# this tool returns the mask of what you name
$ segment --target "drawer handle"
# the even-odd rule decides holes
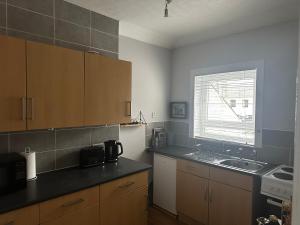
[[[187,166],[187,169],[191,170],[195,170],[197,168],[192,166]]]
[[[9,222],[2,224],[5,225],[14,225],[14,221],[9,221]]]
[[[118,188],[124,189],[122,188],[127,188],[135,184],[135,182],[129,182],[123,185],[118,186]]]
[[[63,207],[68,207],[79,204],[85,201],[84,200],[84,199],[81,198],[79,199],[65,203],[61,206]]]

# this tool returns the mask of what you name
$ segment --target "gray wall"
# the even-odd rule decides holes
[[[142,42],[132,39],[120,36],[120,53],[119,55],[120,59],[128,60],[132,62],[132,111],[133,117],[138,116],[139,111],[142,111],[148,124],[147,128],[144,126],[132,128],[121,128],[120,133],[120,139],[126,148],[125,156],[129,158],[146,162],[150,162],[149,155],[144,151],[146,147],[149,147],[149,142],[151,138],[151,128],[156,125],[162,125],[165,123],[155,123],[158,121],[164,121],[168,120],[168,105],[170,97],[171,65],[171,51],[167,49]],[[152,117],[153,111],[156,115]]]
[[[115,20],[85,9],[66,2],[62,0],[0,0],[0,33],[46,43],[80,50],[95,51],[101,54],[117,58],[118,56],[118,44],[119,22]]]
[[[171,51],[167,49],[142,42],[121,36],[120,37],[119,47],[120,51],[119,58],[122,59],[132,61],[132,113],[135,118],[138,114],[141,109],[148,123],[152,122],[163,121],[168,120],[168,104],[170,97],[171,63]],[[152,117],[152,112],[156,113],[156,116]]]
[[[113,139],[118,140],[119,138],[119,126],[112,126],[108,127],[104,126],[102,127],[91,127],[67,129],[43,130],[36,131],[20,132],[4,133],[0,134],[0,153],[15,152],[24,152],[25,147],[30,147],[32,151],[36,151],[37,163],[37,172],[39,173],[76,166],[79,164],[79,150],[84,147],[90,146],[93,144],[97,144],[102,143],[107,140]]]
[[[173,53],[172,83],[171,92],[171,96],[172,100],[189,100],[189,96],[190,74],[191,70],[251,61],[264,60],[265,66],[263,93],[263,129],[271,130],[294,131],[296,74],[297,69],[298,29],[298,22],[289,22],[259,29],[218,39],[177,49]]]

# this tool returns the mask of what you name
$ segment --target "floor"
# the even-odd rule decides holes
[[[148,223],[148,225],[184,225],[184,224],[177,221],[175,216],[165,213],[158,209],[154,207],[151,207],[148,212],[149,212]]]

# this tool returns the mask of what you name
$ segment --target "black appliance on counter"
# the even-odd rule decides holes
[[[16,191],[20,189],[25,188],[27,183],[26,178],[27,174],[26,163],[26,158],[17,153],[3,153],[5,154],[0,154],[0,195],[1,195]]]
[[[123,147],[121,143],[116,141],[117,140],[110,140],[105,142],[104,141],[105,149],[105,161],[108,162],[117,162],[119,157],[119,156],[123,154]],[[120,149],[121,151],[118,150]]]
[[[104,147],[102,146],[91,146],[93,147],[88,147],[80,150],[80,167],[85,168],[96,166],[104,164],[105,160],[105,154]]]

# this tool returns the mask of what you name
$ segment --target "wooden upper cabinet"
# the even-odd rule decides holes
[[[252,192],[251,192],[213,181],[210,181],[210,189],[209,220],[209,224],[212,225],[251,225],[252,223]]]
[[[131,65],[130,63],[109,58],[99,55],[90,53],[86,53],[85,56],[85,125],[117,124],[123,122],[130,122],[130,114],[131,108],[129,110],[131,98]]]
[[[66,127],[74,127],[83,125],[84,111],[84,54],[81,52],[54,46],[31,42],[27,42],[27,95],[28,99],[27,104],[27,109],[28,129],[40,129]]]
[[[5,36],[0,36],[0,91],[0,132],[15,131],[26,130],[26,113],[25,109],[26,105],[26,56],[25,41]]]
[[[119,122],[122,123],[127,123],[131,122],[131,104],[132,76],[132,63],[127,61],[119,60],[117,63],[117,75],[118,81],[119,101]]]

